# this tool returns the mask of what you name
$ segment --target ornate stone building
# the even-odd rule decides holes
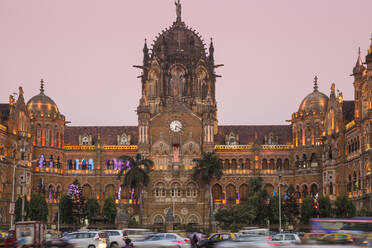
[[[58,199],[76,178],[83,187],[83,194],[87,197],[95,197],[101,204],[109,196],[115,197],[117,205],[125,205],[131,217],[138,218],[139,212],[138,194],[122,187],[116,175],[123,165],[117,158],[122,155],[133,155],[140,153],[153,160],[155,165],[150,175],[152,181],[144,193],[144,207],[143,220],[145,226],[163,226],[168,213],[173,213],[175,223],[184,224],[190,223],[205,226],[208,222],[209,197],[207,192],[196,182],[191,179],[192,160],[201,156],[202,152],[215,151],[219,155],[223,165],[223,178],[212,183],[213,205],[228,204],[238,204],[247,200],[247,182],[250,177],[259,176],[263,178],[265,187],[269,193],[278,192],[280,174],[282,193],[290,183],[296,187],[299,204],[304,196],[319,193],[330,196],[333,201],[337,195],[347,194],[360,207],[370,207],[371,185],[371,164],[372,76],[372,44],[365,59],[365,67],[359,54],[353,73],[355,92],[354,100],[344,101],[340,92],[336,93],[334,83],[328,96],[318,91],[318,80],[315,76],[313,91],[304,98],[288,125],[257,126],[245,125],[218,125],[215,86],[218,76],[215,72],[214,49],[212,40],[207,48],[199,34],[181,20],[181,5],[177,2],[177,19],[172,25],[161,32],[149,49],[145,43],[143,50],[143,64],[135,67],[142,69],[142,85],[138,109],[138,126],[70,126],[54,101],[45,94],[43,80],[39,93],[25,104],[21,87],[17,99],[11,96],[8,104],[0,104],[0,224],[10,224],[8,210],[12,195],[13,171],[15,167],[15,197],[20,196],[24,187],[27,197],[34,190],[44,194],[50,208],[49,223],[55,222]]]

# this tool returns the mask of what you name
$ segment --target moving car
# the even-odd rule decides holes
[[[148,236],[145,240],[141,241],[133,241],[133,244],[135,248],[190,248],[190,243],[189,239],[181,237],[180,235],[172,233],[158,233],[160,234],[155,234]]]
[[[67,234],[63,239],[68,241],[72,243],[74,247],[75,248],[108,248],[108,244],[110,244],[110,241],[107,234],[105,232],[101,231],[78,231],[80,232],[75,232]]]
[[[73,244],[68,240],[66,239],[60,239],[56,238],[58,239],[52,239],[45,242],[45,248],[74,248]]]
[[[271,241],[273,243],[277,243],[281,245],[287,245],[296,244],[300,244],[301,242],[301,240],[297,234],[291,233],[282,233],[274,236]]]
[[[302,243],[307,244],[313,244],[318,243],[318,240],[326,234],[323,233],[308,233],[304,234],[304,235],[302,239]]]
[[[197,244],[199,248],[210,248],[214,247],[215,244],[223,241],[232,240],[236,240],[237,238],[235,234],[233,233],[224,232],[220,233],[216,233],[211,235],[207,239],[201,240]]]
[[[323,236],[323,237],[319,239],[320,242],[324,244],[352,244],[353,242],[352,235],[348,234],[340,233],[331,233]]]
[[[240,234],[238,238],[234,240],[230,240],[224,241],[218,243],[213,247],[220,248],[239,248],[252,247],[254,244],[254,247],[264,247],[268,246],[268,240],[266,237],[258,235],[248,234]]]
[[[108,244],[108,248],[120,248],[125,246],[125,239],[128,237],[124,234],[127,234],[122,230],[101,230],[104,232],[108,235],[110,242],[110,244]]]
[[[131,239],[132,241],[143,240],[151,233],[149,229],[131,228],[127,228],[122,231],[124,236],[127,238]]]

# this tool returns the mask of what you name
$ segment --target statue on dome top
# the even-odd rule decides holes
[[[182,9],[181,5],[180,0],[177,0],[177,2],[175,2],[176,8],[177,21],[181,21],[181,13]]]

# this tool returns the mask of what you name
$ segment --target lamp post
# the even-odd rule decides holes
[[[279,192],[278,196],[279,200],[279,205],[278,203],[279,207],[279,233],[283,232],[282,231],[281,218],[281,193],[280,189],[281,185],[281,181],[280,183],[282,175],[280,173],[279,175],[279,183],[278,192]]]

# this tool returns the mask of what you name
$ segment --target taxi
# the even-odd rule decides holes
[[[221,241],[232,240],[236,240],[237,238],[237,237],[234,233],[226,232],[221,232],[219,233],[214,233],[210,235],[207,239],[201,240],[198,243],[198,247],[201,248],[210,248],[214,247],[215,244],[221,242]]]
[[[322,242],[322,243],[331,244],[352,244],[353,242],[353,236],[349,234],[341,233],[331,233],[325,235],[318,240]]]
[[[6,232],[0,231],[0,247],[4,247],[5,245],[5,240]]]
[[[302,239],[303,243],[308,244],[317,243],[318,240],[322,238],[325,234],[326,233],[305,233]]]

